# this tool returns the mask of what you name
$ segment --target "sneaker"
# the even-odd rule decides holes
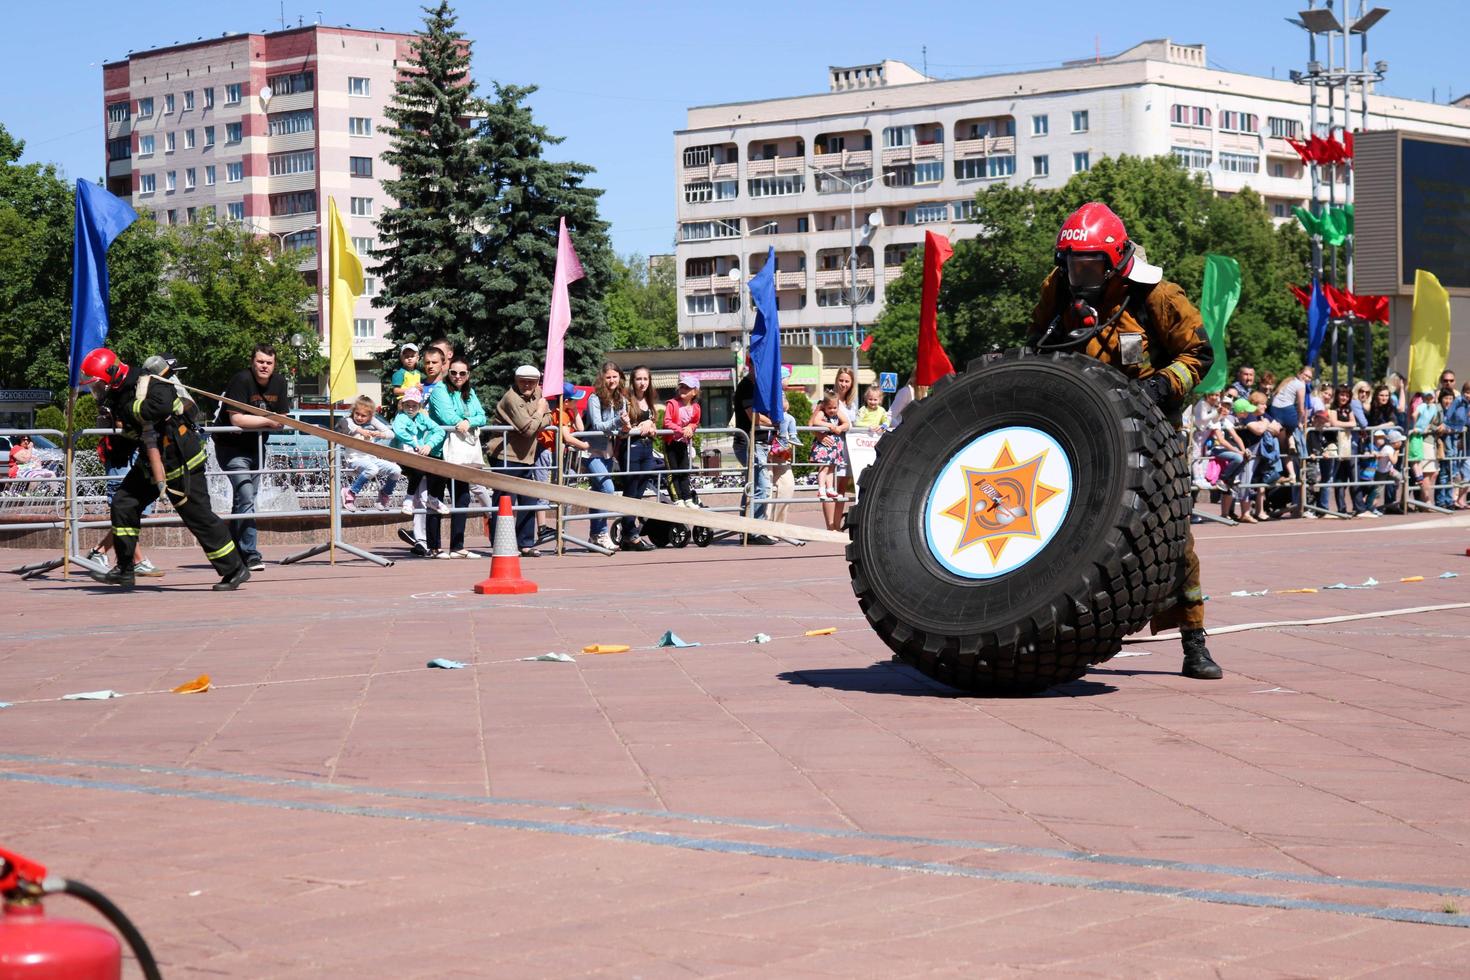
[[[159,569],[149,559],[143,559],[135,564],[134,569],[134,574],[138,576],[149,577],[163,577],[165,573]]]
[[[261,571],[265,569],[265,563],[263,557],[259,555],[254,555],[245,559],[245,564],[249,571]]]
[[[749,545],[768,546],[777,544],[776,539],[766,535],[761,534],[749,535],[748,540]]]
[[[1315,512],[1308,510],[1304,510],[1301,516],[1306,519],[1319,519],[1320,515]]]
[[[110,568],[110,562],[106,553],[96,549],[93,549],[86,554],[85,559],[97,565],[104,572]]]
[[[519,549],[519,556],[526,559],[540,557],[541,553],[533,547]]]
[[[376,503],[377,510],[382,511],[389,511],[391,504],[391,494],[381,493],[378,497]]]
[[[605,532],[595,538],[594,543],[600,548],[615,552],[616,547],[608,532]]]
[[[401,512],[405,515],[412,516],[414,512],[414,500],[413,495],[405,495],[400,508]]]
[[[655,550],[655,546],[650,542],[641,538],[636,538],[622,543],[622,550],[627,551],[650,551]]]
[[[549,542],[554,540],[556,536],[555,530],[550,527],[543,527],[538,531],[537,540],[538,544]]]
[[[450,557],[456,559],[479,559],[484,557],[477,553],[467,549],[461,549],[451,553]]]
[[[344,488],[341,490],[342,506],[344,510],[355,511],[355,506],[356,494],[349,488]]]
[[[426,503],[427,510],[433,513],[440,514],[446,513],[450,509],[441,498],[433,496],[428,496]]]
[[[430,552],[430,557],[436,559],[449,559],[453,557],[451,552],[442,549],[440,550],[435,550]]]

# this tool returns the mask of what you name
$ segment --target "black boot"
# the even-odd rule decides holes
[[[88,571],[89,576],[96,582],[106,585],[119,586],[125,589],[132,589],[135,584],[135,576],[133,568],[129,567],[125,569],[118,565],[104,572]]]
[[[211,588],[216,591],[232,591],[237,589],[251,577],[248,566],[242,561],[235,571],[224,577]]]
[[[1186,677],[1209,680],[1222,678],[1224,672],[1212,658],[1206,646],[1206,631],[1202,629],[1186,629],[1181,631],[1182,644],[1184,656],[1181,673]]]

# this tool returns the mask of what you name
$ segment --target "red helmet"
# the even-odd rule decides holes
[[[1114,276],[1119,275],[1142,282],[1158,282],[1160,270],[1136,259],[1137,248],[1131,240],[1121,219],[1107,206],[1099,202],[1089,202],[1076,210],[1065,221],[1058,235],[1055,251],[1055,263],[1066,272],[1073,293],[1085,299],[1094,300]]]
[[[87,354],[81,364],[81,380],[85,383],[103,382],[109,388],[115,388],[121,385],[128,375],[128,367],[117,356],[114,352],[106,348],[97,348]]]

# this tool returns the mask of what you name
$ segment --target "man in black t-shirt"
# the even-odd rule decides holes
[[[270,432],[281,431],[284,426],[260,416],[233,410],[225,406],[222,422],[242,428],[242,433],[218,433],[214,435],[217,458],[232,487],[232,514],[254,514],[263,446]],[[273,347],[260,343],[254,348],[251,367],[234,375],[224,393],[225,397],[266,410],[283,414],[290,410],[290,399],[285,379],[276,372],[276,353]],[[257,548],[257,528],[253,517],[228,522],[232,537],[250,570],[264,569],[263,559]]]

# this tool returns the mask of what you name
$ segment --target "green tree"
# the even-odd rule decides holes
[[[477,134],[476,147],[479,157],[484,204],[475,221],[478,257],[468,279],[482,299],[465,346],[472,359],[475,383],[482,392],[498,399],[520,363],[540,364],[544,360],[548,314],[556,260],[559,219],[565,218],[586,278],[570,285],[572,324],[565,337],[565,372],[568,379],[590,380],[611,343],[603,297],[614,275],[607,226],[598,213],[598,200],[603,192],[583,183],[594,169],[584,163],[547,161],[543,150],[562,141],[536,122],[526,101],[536,87],[497,84]]]
[[[483,259],[477,252],[473,221],[482,208],[484,191],[480,160],[468,121],[484,111],[470,72],[469,44],[455,27],[457,19],[447,0],[441,0],[435,8],[425,8],[424,32],[412,42],[409,63],[402,68],[391,103],[383,110],[393,126],[382,128],[390,137],[390,147],[382,159],[399,169],[399,176],[382,184],[395,203],[381,213],[378,223],[379,247],[372,252],[383,286],[373,305],[391,310],[387,315],[394,339],[426,341],[445,334],[459,346],[466,342],[464,326],[485,319],[484,293],[469,287],[468,270]]]
[[[1235,257],[1242,266],[1242,298],[1227,330],[1227,355],[1232,365],[1250,361],[1260,368],[1291,371],[1299,367],[1304,345],[1304,314],[1292,299],[1286,285],[1308,281],[1306,237],[1290,226],[1275,230],[1258,195],[1248,190],[1230,197],[1220,197],[1171,157],[1148,158],[1106,158],[1059,189],[1043,190],[1026,185],[993,187],[977,194],[974,221],[987,229],[982,236],[956,244],[954,257],[946,264],[938,306],[939,337],[957,368],[992,347],[1012,347],[1023,341],[1042,280],[1052,266],[1056,231],[1069,213],[1086,201],[1099,199],[1115,209],[1149,258],[1196,300],[1199,296],[1205,252],[1217,252]],[[888,301],[876,327],[871,359],[876,369],[907,374],[915,363],[923,255],[915,253],[888,291]]]
[[[611,264],[612,280],[604,299],[612,346],[619,349],[669,347],[677,345],[677,300],[672,263],[666,260],[650,263],[637,253],[623,258],[614,256]]]

